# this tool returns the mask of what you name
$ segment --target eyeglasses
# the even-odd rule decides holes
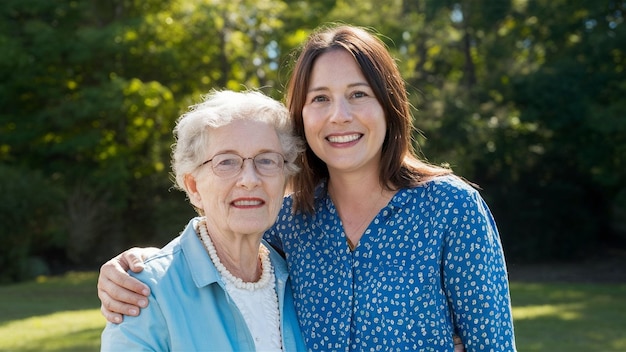
[[[222,177],[230,177],[239,173],[243,167],[244,161],[249,159],[253,161],[253,165],[258,173],[264,176],[272,176],[277,174],[283,170],[284,164],[287,162],[282,154],[275,152],[264,152],[252,157],[245,158],[236,154],[227,153],[215,155],[213,158],[202,163],[199,167],[200,167],[210,162],[215,175]]]

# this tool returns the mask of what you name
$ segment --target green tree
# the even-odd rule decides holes
[[[442,62],[433,73],[445,82],[428,86],[424,113],[433,116],[428,135],[435,143],[425,144],[429,151],[444,155],[466,176],[482,185],[500,224],[506,248],[512,260],[536,260],[577,259],[594,252],[599,246],[620,244],[618,230],[623,222],[617,216],[623,207],[624,163],[624,139],[623,104],[617,96],[623,94],[624,56],[619,44],[624,40],[623,12],[625,3],[615,2],[604,3],[592,2],[539,1],[500,3],[475,1],[471,2],[452,2],[437,9],[452,21],[452,27],[443,25],[440,30],[449,30],[448,41],[438,39],[434,45],[444,44]],[[437,15],[425,27],[440,25]],[[437,46],[426,45],[426,53],[432,53]],[[424,68],[418,71],[424,77]]]
[[[40,235],[57,238],[48,248],[39,248],[45,257],[64,252],[65,264],[95,265],[131,244],[162,244],[179,231],[183,221],[193,213],[182,193],[169,192],[168,170],[172,128],[176,118],[202,95],[213,87],[239,89],[274,85],[278,59],[272,33],[283,25],[278,15],[286,8],[281,1],[250,1],[211,2],[202,0],[165,2],[157,1],[95,1],[89,2],[30,0],[8,0],[0,10],[0,112],[0,160],[5,167],[1,171],[8,174],[22,173],[38,175],[44,180],[34,184],[43,197],[54,191],[61,205],[40,215],[52,223]],[[2,208],[2,218],[23,219],[33,215],[20,208]],[[0,235],[9,242],[25,234],[15,225]],[[15,199],[22,197],[24,188],[9,188]],[[36,255],[29,245],[23,257]]]
[[[211,88],[259,88],[276,98],[282,98],[295,53],[310,31],[324,23],[341,22],[374,28],[393,53],[407,82],[418,129],[415,139],[431,162],[448,163],[460,174],[480,185],[497,218],[509,257],[515,260],[573,259],[588,253],[590,247],[626,243],[626,198],[624,156],[626,152],[625,92],[624,1],[469,1],[401,0],[345,2],[341,1],[260,0],[88,1],[6,0],[0,10],[0,175],[10,183],[2,189],[7,200],[0,210],[0,243],[15,250],[2,263],[5,281],[19,279],[32,272],[38,256],[54,268],[76,263],[96,265],[130,245],[163,244],[179,231],[185,219],[194,213],[181,192],[169,192],[168,170],[172,128],[176,118]]]
[[[603,246],[624,244],[624,200],[626,196],[624,189],[624,104],[620,98],[624,87],[624,52],[619,45],[624,39],[624,2],[514,1],[395,1],[381,2],[361,2],[358,6],[338,3],[332,14],[337,18],[378,29],[398,59],[398,64],[407,82],[416,111],[416,124],[425,134],[418,139],[426,156],[435,163],[448,162],[459,173],[482,186],[484,195],[496,214],[507,250],[513,260],[577,259]]]
[[[536,132],[526,136],[527,153],[534,161],[524,169],[516,168],[521,177],[518,185],[527,191],[528,199],[523,204],[548,211],[526,218],[526,223],[536,224],[530,228],[542,234],[537,236],[553,251],[542,253],[544,257],[578,258],[588,254],[590,248],[601,244],[614,245],[620,241],[614,225],[620,221],[611,210],[620,205],[616,196],[625,192],[626,177],[624,145],[626,133],[623,116],[624,104],[619,97],[625,93],[623,83],[626,78],[624,52],[621,48],[626,36],[622,15],[626,7],[623,2],[602,3],[586,1],[576,3],[537,1],[528,6],[526,17],[532,20],[524,31],[524,45],[543,61],[541,66],[525,75],[514,77],[510,98],[521,112],[520,117],[522,122],[536,126]],[[524,160],[522,154],[513,160]]]

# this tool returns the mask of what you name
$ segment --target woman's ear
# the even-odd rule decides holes
[[[197,208],[202,209],[202,199],[200,194],[197,188],[197,184],[196,180],[194,176],[190,174],[186,174],[184,177],[185,188],[191,203]]]

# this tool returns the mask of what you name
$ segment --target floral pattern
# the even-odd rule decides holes
[[[355,249],[349,249],[338,214],[322,183],[318,189],[315,215],[291,214],[292,200],[287,197],[275,226],[266,233],[266,240],[284,251],[292,280],[296,309],[308,349],[340,351],[375,350],[453,351],[453,332],[461,336],[467,351],[509,351],[515,348],[507,272],[498,231],[489,209],[477,191],[456,177],[446,175],[415,188],[400,190],[372,221]]]

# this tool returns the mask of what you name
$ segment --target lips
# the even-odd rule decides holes
[[[231,203],[233,206],[241,208],[248,208],[259,207],[265,204],[264,200],[254,198],[256,199],[240,199],[236,200]]]
[[[327,140],[332,143],[349,143],[357,140],[361,138],[363,134],[354,133],[356,134],[341,135],[337,135],[329,136],[328,135]]]

